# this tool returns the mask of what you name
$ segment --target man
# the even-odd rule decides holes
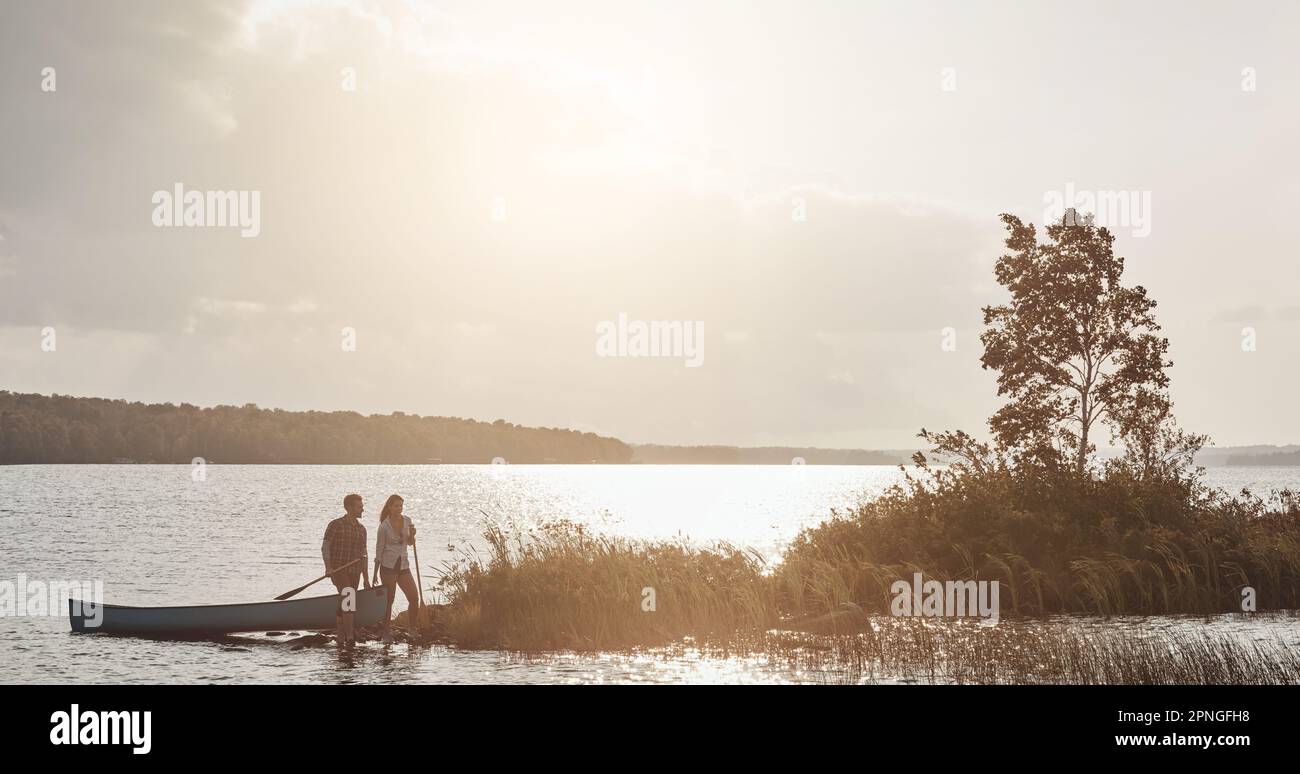
[[[349,599],[354,603],[359,582],[364,582],[364,588],[370,588],[370,581],[365,571],[367,564],[367,530],[360,521],[364,508],[362,497],[354,493],[344,497],[345,515],[331,521],[326,528],[322,545],[322,555],[326,569],[340,595],[336,618],[337,642],[340,647],[349,648],[355,646],[354,623],[355,604],[346,604]]]

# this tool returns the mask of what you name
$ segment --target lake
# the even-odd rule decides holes
[[[605,532],[641,538],[682,537],[702,544],[719,540],[755,549],[774,562],[797,531],[878,492],[902,477],[893,466],[526,466],[520,465],[340,466],[205,466],[197,482],[189,465],[45,466],[0,466],[0,581],[24,576],[45,581],[103,580],[104,602],[129,605],[175,605],[266,600],[321,573],[320,542],[325,523],[342,513],[342,496],[355,490],[366,498],[365,521],[372,537],[386,495],[399,492],[418,528],[424,585],[431,585],[428,569],[484,546],[479,536],[488,520],[524,526],[563,517]],[[64,606],[53,616],[0,617],[0,683],[260,682],[413,682],[436,683],[531,682],[784,682],[817,679],[762,658],[723,658],[678,649],[631,654],[562,655],[542,658],[444,648],[364,648],[353,658],[341,658],[331,649],[296,649],[262,638],[233,638],[218,642],[177,642],[71,635]],[[1300,629],[1295,616],[1225,616],[1208,618],[1154,617],[1103,620],[1078,617],[1052,625],[1121,626],[1157,631],[1170,627],[1200,627],[1249,639],[1279,639],[1300,646]],[[1300,488],[1300,468],[1209,468],[1207,481],[1230,491]],[[330,594],[332,587],[323,582],[305,595]]]

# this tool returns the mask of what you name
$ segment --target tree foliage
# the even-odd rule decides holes
[[[147,404],[117,400],[0,392],[0,463],[109,463],[123,461],[189,464],[196,457],[223,463],[411,464],[437,460],[448,463],[488,463],[498,456],[512,463],[571,462],[629,462],[632,448],[617,439],[564,429],[524,427],[500,420],[490,423],[450,417],[425,417],[400,413],[364,416],[356,412],[297,412],[263,409],[254,405],[201,408],[187,404]]]
[[[997,452],[1007,454],[1013,463],[1049,469],[1071,469],[1080,477],[1086,475],[1096,446],[1098,428],[1108,428],[1111,440],[1124,446],[1127,460],[1153,476],[1170,466],[1185,463],[1205,439],[1180,432],[1173,423],[1168,388],[1168,340],[1162,336],[1154,313],[1156,303],[1142,286],[1123,285],[1124,258],[1114,253],[1112,233],[1071,212],[1061,222],[1046,227],[1047,241],[1040,242],[1035,227],[1008,213],[1000,216],[1007,229],[1007,252],[996,262],[996,280],[1011,293],[1008,303],[984,307],[983,367],[997,372],[998,393],[1008,400],[988,421]],[[966,456],[979,451],[969,447],[969,436],[923,434],[949,453]]]
[[[917,572],[934,579],[995,579],[1004,585],[1011,612],[1040,614],[1060,612],[1135,613],[1239,611],[1258,592],[1258,609],[1290,609],[1300,603],[1300,493],[1284,490],[1262,498],[1245,491],[1235,498],[1205,485],[1191,458],[1206,438],[1181,431],[1175,423],[1168,394],[1167,348],[1145,289],[1122,285],[1123,259],[1113,255],[1111,234],[1069,214],[1064,223],[1047,227],[1049,243],[1039,243],[1033,228],[1006,214],[1009,253],[997,262],[997,279],[1011,292],[1010,302],[985,308],[984,366],[998,372],[998,392],[1009,399],[989,420],[992,439],[985,442],[961,430],[920,433],[946,464],[932,467],[922,452],[914,456],[920,470],[848,514],[804,530],[792,544],[775,575],[784,611],[822,613],[850,601],[867,609],[888,610],[894,581]],[[1099,465],[1092,461],[1095,428],[1106,425],[1124,453]]]

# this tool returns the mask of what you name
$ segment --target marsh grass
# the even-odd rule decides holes
[[[1300,504],[1295,493],[1281,491],[1265,499],[1245,492],[1234,498],[1201,488],[1194,478],[1147,482],[1122,476],[1085,481],[1042,480],[1004,470],[953,476],[936,471],[930,479],[914,479],[802,533],[793,542],[775,571],[779,607],[785,614],[815,614],[851,601],[871,612],[888,612],[892,583],[918,572],[933,580],[998,580],[1003,615],[1220,613],[1242,611],[1243,589],[1252,588],[1257,611],[1300,608]]]
[[[1130,619],[1091,619],[1100,622],[1082,628],[1073,617],[1009,617],[994,625],[975,619],[925,619],[873,615],[869,630],[856,634],[812,634],[791,629],[792,617],[781,615],[777,603],[781,586],[792,581],[780,571],[766,574],[760,557],[724,544],[701,549],[675,542],[646,542],[592,535],[583,525],[561,522],[528,531],[487,530],[488,552],[448,567],[437,587],[448,603],[432,611],[440,639],[462,648],[501,650],[545,659],[559,652],[632,652],[679,659],[690,652],[706,658],[745,659],[809,682],[850,683],[891,682],[1141,684],[1300,684],[1300,650],[1279,640],[1253,640],[1194,630],[1195,620],[1171,628],[1144,631]],[[1031,577],[1031,568],[1011,558],[998,565],[1010,583]],[[869,582],[878,586],[915,565],[875,568]],[[642,588],[656,589],[656,610],[642,610]]]
[[[820,682],[1092,683],[1187,684],[1300,683],[1300,654],[1285,644],[1191,631],[1146,632],[1118,625],[1081,630],[1047,616],[1060,613],[1099,616],[1240,612],[1243,587],[1255,590],[1258,611],[1300,609],[1300,511],[1295,494],[1284,492],[1267,499],[1202,491],[1191,480],[1141,481],[1123,477],[1086,481],[1046,481],[994,471],[909,482],[800,534],[775,566],[757,554],[723,543],[699,548],[684,541],[643,541],[597,534],[567,520],[526,529],[490,526],[484,535],[488,547],[447,565],[435,589],[447,603],[435,611],[439,638],[458,647],[530,653],[654,650],[668,654],[688,648],[722,657],[756,659]],[[893,583],[918,571],[929,580],[999,580],[1002,623],[980,626],[977,620],[888,617]],[[872,632],[810,626],[842,614],[846,607],[875,615]]]
[[[687,635],[707,636],[766,627],[776,620],[775,591],[762,575],[762,557],[723,543],[699,549],[684,542],[647,542],[593,534],[582,525],[563,520],[524,531],[492,526],[486,530],[487,555],[471,555],[446,567],[436,589],[448,600],[441,619],[446,638],[463,647],[535,650],[561,649],[590,650],[662,644]]]
[[[755,650],[765,653],[773,665],[781,665],[826,682],[860,683],[901,682],[980,684],[1300,684],[1300,652],[1280,639],[1247,642],[1231,635],[1180,630],[1142,632],[1118,626],[1107,630],[1085,629],[1057,619],[1026,620],[990,626],[968,620],[897,618],[875,618],[872,634],[827,637],[775,632],[766,633],[752,644]]]
[[[1169,630],[1128,628],[1120,622],[1084,626],[1057,618],[1026,619],[989,626],[974,621],[880,617],[873,620],[871,632],[851,635],[819,635],[777,630],[738,632],[723,638],[683,638],[659,647],[629,649],[612,656],[642,663],[655,660],[674,665],[667,674],[690,677],[694,665],[709,679],[719,674],[751,680],[827,684],[915,683],[945,684],[1300,685],[1300,652],[1279,638],[1249,641],[1224,633],[1198,632],[1185,628]],[[505,657],[531,664],[549,664],[558,660],[581,664],[580,654],[545,652],[514,652]]]

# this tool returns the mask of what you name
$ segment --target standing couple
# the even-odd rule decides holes
[[[365,575],[367,560],[367,530],[360,520],[364,510],[362,496],[354,493],[344,497],[345,514],[328,523],[321,548],[326,570],[340,594],[339,607],[336,612],[337,641],[340,647],[350,648],[356,644],[353,622],[354,611],[345,607],[344,601],[349,595],[346,590],[356,591],[363,580],[365,588],[370,588],[372,580]],[[408,561],[408,546],[414,545],[416,530],[410,519],[403,514],[404,500],[394,493],[387,500],[381,512],[375,547],[373,584],[383,583],[386,593],[386,610],[380,626],[384,644],[391,643],[390,618],[397,587],[401,588],[407,600],[412,623],[420,620],[419,592]]]

